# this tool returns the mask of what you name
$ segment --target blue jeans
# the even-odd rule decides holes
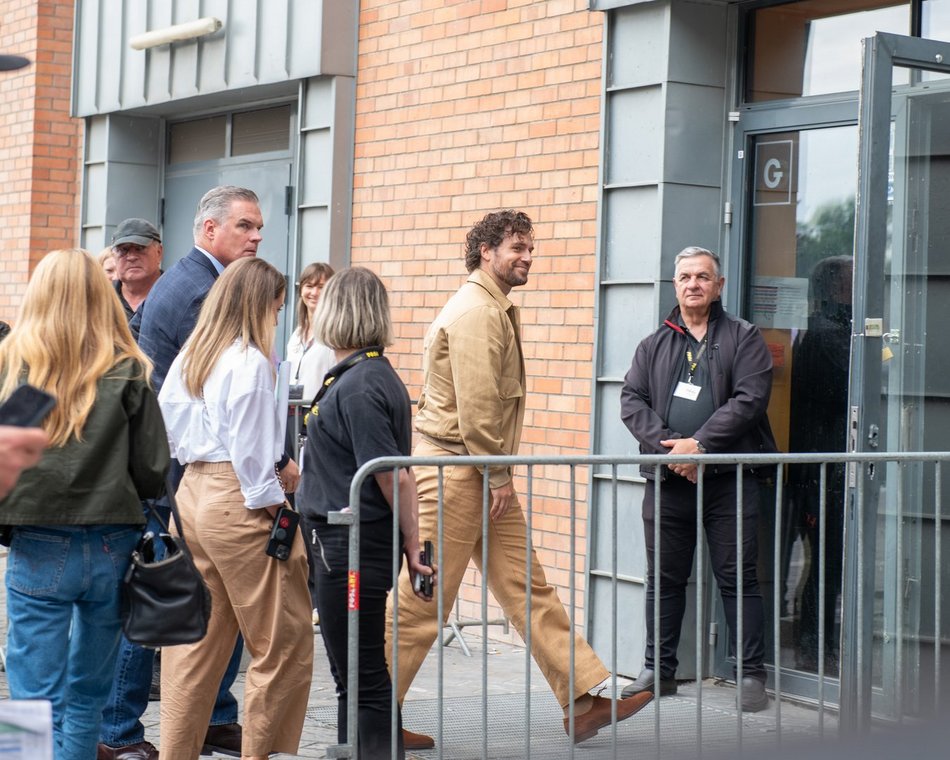
[[[130,561],[130,555],[141,535],[141,527],[126,525],[96,525],[92,526],[18,527],[13,532],[6,576],[8,629],[7,678],[12,699],[45,699],[52,703],[54,752],[55,760],[88,760],[95,757],[101,714],[111,687],[121,627],[120,606],[120,585]]]
[[[156,651],[133,644],[123,634],[119,647],[112,687],[103,712],[99,741],[112,747],[122,747],[143,742],[146,734],[141,718],[147,707]],[[243,641],[239,635],[232,657],[220,686],[210,724],[217,725],[236,723],[238,719],[237,701],[231,692],[231,688],[237,676],[243,651]],[[149,511],[146,530],[156,532],[161,531],[161,525]],[[170,516],[170,509],[158,504],[157,508],[166,522]],[[164,553],[163,547],[159,546],[159,555]]]

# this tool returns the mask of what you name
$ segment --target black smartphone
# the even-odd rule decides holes
[[[299,520],[299,514],[289,507],[285,506],[280,508],[275,518],[265,551],[270,556],[283,561],[289,559],[293,543],[298,530]]]
[[[431,598],[433,593],[433,576],[429,575],[417,574],[414,580],[414,588],[417,592],[421,592],[426,598]],[[420,552],[420,563],[431,568],[433,564],[433,546],[431,541],[427,540],[423,542],[423,548]]]
[[[46,392],[28,384],[24,384],[17,387],[13,392],[0,406],[0,425],[7,425],[21,427],[38,427],[56,404],[55,398]]]

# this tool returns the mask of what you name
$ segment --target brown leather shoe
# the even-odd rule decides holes
[[[97,760],[159,760],[159,753],[153,744],[147,741],[119,747],[112,747],[108,745],[99,743],[97,747]]]
[[[421,750],[434,748],[435,744],[434,739],[430,736],[413,732],[403,728],[402,735],[405,750]]]
[[[235,757],[241,757],[242,727],[237,723],[217,725],[209,725],[200,754],[204,756],[211,755],[215,752]]]
[[[574,722],[575,735],[574,742],[576,744],[595,736],[601,728],[611,725],[611,700],[603,697],[593,696],[593,705],[589,711],[579,716],[575,715]],[[619,722],[633,715],[640,710],[653,699],[653,692],[642,692],[628,698],[617,701],[617,721]],[[570,733],[569,718],[564,718],[564,725],[566,733]]]

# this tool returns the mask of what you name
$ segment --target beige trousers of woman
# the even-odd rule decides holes
[[[264,552],[273,521],[267,511],[246,509],[237,478],[230,463],[196,463],[188,466],[177,495],[185,538],[212,596],[212,611],[207,634],[199,643],[162,648],[161,760],[196,760],[199,756],[219,686],[235,645],[239,630],[252,659],[246,673],[243,718],[242,754],[251,756],[275,753],[297,754],[312,678],[313,643],[306,548],[302,536],[298,531],[289,560],[279,561]]]

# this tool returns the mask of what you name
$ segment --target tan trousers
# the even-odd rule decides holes
[[[251,658],[245,681],[242,751],[243,755],[296,754],[303,725],[312,675],[313,643],[306,548],[298,531],[289,560],[280,562],[264,553],[273,520],[266,510],[247,510],[237,479],[229,463],[196,463],[188,466],[177,495],[186,540],[212,595],[212,612],[206,637],[196,644],[170,647],[162,649],[161,760],[197,760],[212,713],[215,697],[240,631]]]
[[[493,594],[520,635],[526,640],[526,524],[520,504],[514,503],[500,519],[489,522],[488,567],[482,568],[482,520],[483,476],[475,467],[446,466],[443,471],[443,522],[444,544],[439,576],[446,619],[451,610],[470,558],[483,573]],[[570,622],[554,587],[549,586],[533,548],[531,554],[531,653],[561,706],[565,707],[574,699],[583,695],[607,677],[607,669],[582,637],[575,634],[575,679],[573,695],[569,689],[569,648],[571,640]],[[438,633],[437,601],[427,603],[414,596],[405,564],[399,579],[399,649],[398,698],[401,703]],[[437,523],[438,467],[416,467],[419,508],[420,542],[431,539],[437,557]],[[425,457],[453,455],[423,440],[413,454]],[[391,594],[387,610],[387,659],[392,669],[392,598]]]

